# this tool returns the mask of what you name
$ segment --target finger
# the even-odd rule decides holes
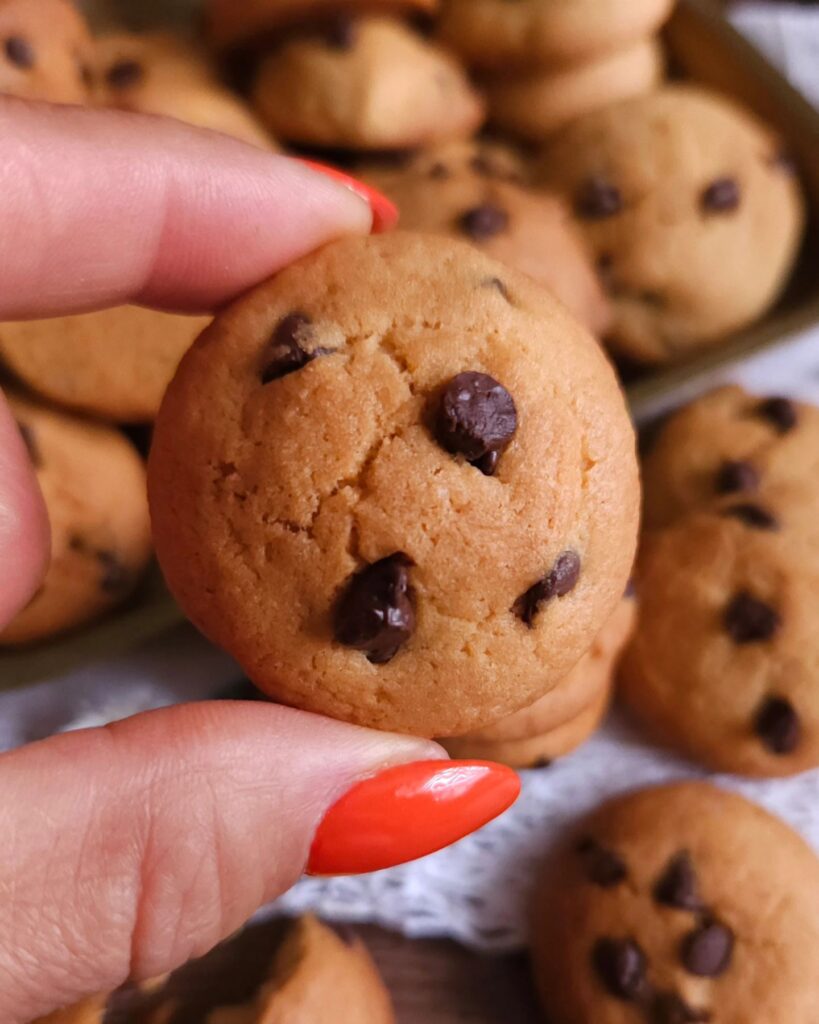
[[[297,161],[268,153],[235,140],[169,120],[119,112],[52,107],[5,98],[0,100],[0,134],[4,141],[0,172],[0,320],[63,314],[131,301],[177,310],[210,310],[330,239],[346,234],[369,232],[373,221],[372,207],[359,194]]]
[[[385,849],[384,831],[406,836],[411,856],[431,851],[417,842],[426,825],[418,810],[434,801],[431,832],[437,845],[449,842],[499,813],[517,794],[517,782],[507,769],[439,761],[441,748],[426,741],[377,733],[272,705],[211,702],[150,713],[111,727],[58,737],[0,757],[0,788],[4,795],[4,838],[0,872],[0,984],[6,1024],[17,1024],[93,992],[111,990],[127,979],[158,975],[206,951],[241,925],[255,909],[290,886],[305,868],[318,829],[322,864],[329,865],[332,835],[377,828],[373,844]],[[458,822],[458,828],[441,831],[448,817]],[[388,862],[370,857],[363,870]],[[343,842],[342,858],[350,858],[350,842]],[[484,773],[474,786],[469,772]]]
[[[27,451],[20,431],[0,392],[0,554],[2,558],[2,582],[0,586],[0,630],[28,603],[43,579],[48,559],[49,543],[49,529],[46,512]]]

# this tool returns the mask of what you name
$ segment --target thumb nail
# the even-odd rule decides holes
[[[372,232],[377,233],[383,233],[396,226],[399,218],[399,211],[395,204],[380,192],[374,188],[338,169],[312,160],[303,159],[299,161],[314,171],[328,177],[352,191],[367,202],[372,211],[373,219]]]

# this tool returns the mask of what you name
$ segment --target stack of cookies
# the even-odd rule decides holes
[[[664,63],[662,50],[656,34],[672,10],[674,0],[575,0],[569,3],[546,0],[444,0],[439,35],[477,72],[488,100],[491,123],[501,131],[533,143],[540,143],[558,128],[587,113],[652,90],[662,78]]]

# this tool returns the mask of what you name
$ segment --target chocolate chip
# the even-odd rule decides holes
[[[740,591],[731,601],[726,609],[724,616],[725,628],[736,644],[745,644],[768,641],[775,635],[782,623],[778,612],[746,591]]]
[[[739,520],[743,524],[755,529],[771,531],[779,530],[779,524],[777,520],[770,512],[758,505],[751,503],[743,503],[722,509],[722,515]]]
[[[781,756],[793,753],[800,743],[802,731],[800,719],[792,704],[786,698],[774,697],[765,701],[758,714],[755,723],[755,731],[771,753]]]
[[[686,851],[681,851],[673,857],[654,887],[654,899],[660,904],[678,909],[694,911],[702,909],[702,902],[699,896],[696,874],[690,854]]]
[[[626,1001],[636,1001],[645,989],[647,964],[645,955],[639,945],[632,939],[614,939],[602,938],[596,943],[592,953],[592,963],[602,984],[611,995]]]
[[[795,404],[789,399],[782,397],[774,397],[764,401],[758,405],[756,410],[757,414],[766,419],[775,427],[780,434],[786,434],[795,428],[798,422],[798,414]]]
[[[714,180],[702,193],[700,202],[702,210],[707,213],[720,213],[731,212],[739,207],[741,199],[741,189],[735,178],[724,177]]]
[[[746,461],[725,461],[718,471],[716,479],[716,491],[723,494],[739,492],[752,492],[758,489],[760,481],[759,474],[753,465]]]
[[[33,428],[26,424],[18,421],[17,424],[20,435],[27,450],[30,461],[34,467],[38,467],[42,466],[42,457]]]
[[[336,605],[334,631],[336,640],[342,644],[365,652],[370,662],[380,665],[389,662],[409,639],[415,628],[414,598],[409,576],[410,559],[402,553],[396,553],[361,570],[349,580]]]
[[[581,570],[581,561],[579,555],[570,549],[559,556],[549,574],[535,584],[517,600],[513,610],[529,628],[533,627],[534,620],[543,605],[553,599],[565,596],[575,588],[579,579]]]
[[[711,920],[703,923],[685,937],[681,947],[681,959],[686,970],[699,977],[717,977],[726,971],[731,962],[735,941],[733,933],[727,926],[717,921]]]
[[[586,837],[577,844],[576,851],[581,859],[584,871],[589,881],[602,888],[612,888],[618,885],[626,879],[628,874],[626,865],[622,858],[615,852],[603,846],[591,837]]]
[[[494,476],[500,459],[500,452],[496,451],[492,451],[472,463],[477,469],[486,476]]]
[[[473,240],[477,242],[488,240],[507,230],[509,223],[509,216],[506,211],[490,203],[487,203],[471,209],[462,214],[459,220],[460,229]]]
[[[652,1024],[704,1024],[712,1019],[710,1013],[706,1010],[696,1010],[687,1005],[676,993],[665,992],[656,994],[652,1001],[650,1017]]]
[[[17,36],[11,36],[6,39],[4,43],[5,54],[9,62],[22,69],[27,70],[32,68],[35,63],[35,52],[31,43],[23,37]]]
[[[495,288],[506,301],[511,303],[511,299],[507,287],[503,281],[495,276],[491,278],[488,278],[483,281],[484,286]]]
[[[333,48],[344,51],[352,49],[355,44],[357,36],[357,27],[354,19],[348,16],[338,15],[331,20],[326,29],[325,36],[327,43]]]
[[[310,318],[303,313],[295,312],[284,317],[277,326],[273,334],[267,356],[267,361],[261,376],[262,383],[267,384],[299,370],[319,356],[330,354],[330,349],[319,348],[309,352],[304,349],[302,343],[312,337],[312,324]]]
[[[446,180],[451,177],[451,173],[448,167],[444,163],[439,161],[433,164],[428,171],[428,178],[435,180]]]
[[[459,374],[446,385],[439,403],[436,427],[438,441],[448,452],[464,455],[469,462],[477,463],[490,453],[501,453],[511,442],[517,430],[517,412],[514,400],[508,391],[495,379],[485,374],[470,371]]]
[[[769,159],[770,166],[788,176],[796,176],[797,172],[797,167],[796,162],[791,152],[786,147],[780,147]]]
[[[578,215],[584,219],[594,220],[607,218],[620,213],[623,208],[622,194],[618,188],[601,176],[594,176],[586,181],[581,187],[577,194],[575,201],[575,208]]]
[[[110,594],[118,594],[130,587],[131,581],[130,574],[115,552],[108,550],[101,550],[96,552],[96,557],[102,569],[102,576],[100,580],[100,586],[103,591]]]
[[[532,769],[546,769],[551,767],[553,763],[553,759],[544,758],[540,758],[532,764]]]
[[[144,78],[145,70],[141,63],[132,59],[122,59],[111,66],[106,73],[106,81],[110,87],[118,90],[131,88],[139,83]]]

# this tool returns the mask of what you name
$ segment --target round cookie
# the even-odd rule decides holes
[[[545,290],[468,246],[445,239],[400,232],[335,242],[279,274],[221,315],[184,358],[158,417],[150,459],[149,486],[155,542],[168,584],[197,626],[238,659],[253,682],[284,703],[366,725],[422,735],[458,735],[495,720],[543,696],[577,662],[620,600],[632,564],[639,500],[632,431],[616,379],[597,344]]]
[[[150,558],[151,549],[143,462],[122,434],[106,426],[90,423],[41,406],[12,394],[9,402],[30,452],[47,509],[51,528],[51,560],[44,583],[29,605],[0,634],[0,646],[18,645],[40,640],[91,621],[123,602],[135,588]]]
[[[659,364],[678,360],[753,322],[774,303],[794,265],[805,217],[799,186],[775,136],[751,115],[722,96],[695,87],[678,85],[589,114],[562,131],[545,151],[541,181],[571,201],[593,249],[616,312],[609,340],[616,352],[638,362]]]
[[[452,758],[490,760],[517,769],[546,767],[556,760],[566,756],[585,743],[599,728],[609,708],[612,688],[610,683],[585,707],[576,716],[548,731],[514,739],[496,740],[480,740],[471,736],[443,741],[447,751]]]
[[[334,26],[332,31],[295,37],[270,54],[261,63],[253,92],[254,104],[261,119],[277,137],[304,145],[367,150],[410,149],[473,133],[484,119],[484,104],[453,57],[399,22],[384,18],[358,18]]]
[[[500,129],[530,142],[540,143],[557,130],[580,117],[615,103],[647,93],[657,87],[663,76],[664,60],[662,48],[655,38],[639,40],[622,49],[611,52],[585,63],[564,68],[530,71],[517,75],[501,74],[486,78],[482,84],[488,101],[490,121]]]
[[[459,742],[473,741],[485,745],[512,742],[546,734],[573,720],[586,711],[611,688],[618,660],[633,631],[636,619],[636,602],[628,595],[621,600],[612,616],[604,625],[591,647],[575,666],[553,690],[530,706],[463,738]]]
[[[75,5],[68,0],[4,0],[0,5],[0,94],[9,94],[29,99],[72,104],[85,103],[88,95],[88,69],[92,42],[88,27]]]
[[[663,426],[643,461],[644,525],[651,529],[665,526],[696,510],[717,503],[744,501],[774,503],[791,481],[815,482],[819,500],[819,408],[780,397],[756,397],[734,385],[715,390],[674,414]]]
[[[364,178],[389,197],[400,209],[402,228],[442,234],[472,242],[491,257],[524,272],[550,289],[593,333],[602,334],[610,323],[611,312],[582,238],[563,202],[555,197],[533,191],[493,173],[492,158],[479,155],[468,163],[448,156],[446,150],[424,153],[405,168],[363,171]]]
[[[650,531],[644,538],[638,566],[638,584],[641,598],[637,629],[623,659],[620,676],[622,693],[638,717],[657,735],[713,769],[758,776],[783,776],[819,766],[819,630],[819,522],[816,515],[816,480],[793,482],[763,500],[738,496],[709,511],[696,513],[662,530]]]
[[[443,40],[475,67],[498,71],[516,70],[528,66],[556,66],[580,63],[601,54],[621,48],[656,31],[666,19],[673,6],[673,0],[570,0],[465,0],[446,0],[441,15],[439,31]]]
[[[538,894],[532,929],[532,968],[550,1021],[559,1024],[681,1024],[706,1021],[733,1024],[768,1021],[813,1024],[819,1014],[819,975],[815,969],[815,951],[819,942],[819,860],[807,844],[783,822],[743,798],[704,783],[684,783],[636,792],[606,804],[578,827],[550,861]]]
[[[40,395],[62,406],[121,423],[147,422],[155,418],[163,393],[183,354],[211,318],[173,315],[133,306],[123,306],[99,312],[45,320],[0,324],[0,360],[28,387]]]
[[[192,45],[168,33],[155,32],[142,34],[117,33],[96,39],[93,67],[94,99],[100,104],[130,111],[173,117],[186,123],[221,132],[265,149],[274,149],[270,136],[242,102],[219,83],[205,56]]]
[[[388,14],[430,14],[436,11],[439,0],[207,0],[205,8],[205,31],[212,45],[221,51],[268,39],[277,33],[305,23],[313,24],[324,19],[332,20],[340,16],[357,15],[363,13]]]

